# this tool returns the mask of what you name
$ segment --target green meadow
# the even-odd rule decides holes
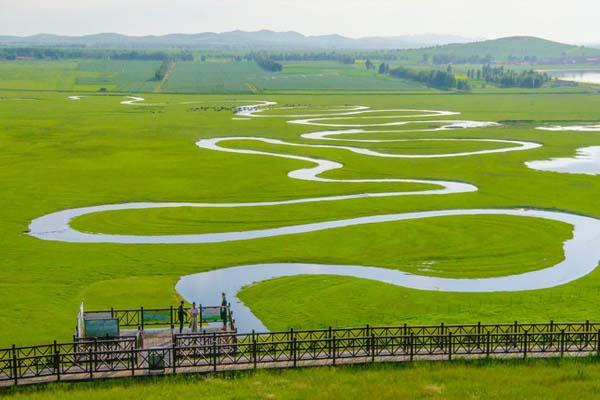
[[[154,245],[80,244],[44,241],[25,235],[31,220],[48,213],[75,207],[137,201],[241,202],[279,200],[356,193],[432,189],[433,185],[398,183],[330,183],[295,180],[286,176],[289,171],[309,166],[305,161],[201,150],[194,145],[198,139],[225,136],[256,136],[278,138],[297,143],[314,143],[299,136],[319,128],[286,124],[286,118],[257,118],[250,120],[232,120],[232,111],[197,110],[198,104],[228,107],[237,104],[252,104],[254,97],[145,94],[147,106],[121,105],[122,95],[89,95],[78,101],[68,100],[66,93],[5,91],[0,94],[1,179],[4,189],[0,207],[3,266],[0,272],[0,321],[4,327],[0,340],[3,346],[69,338],[78,304],[84,300],[88,308],[166,306],[178,300],[173,286],[180,276],[216,268],[264,262],[299,262],[379,266],[432,276],[455,277],[495,277],[553,266],[563,258],[562,243],[573,235],[568,224],[526,217],[470,216],[374,224],[255,240],[199,245]],[[524,207],[559,210],[599,217],[600,182],[597,177],[534,171],[523,166],[525,161],[573,155],[577,148],[599,144],[597,133],[547,132],[533,129],[542,124],[600,120],[600,96],[589,94],[553,95],[372,95],[356,94],[312,96],[272,95],[268,100],[315,108],[360,104],[382,109],[403,108],[454,110],[463,113],[455,118],[506,122],[501,127],[433,132],[394,132],[395,138],[486,138],[526,140],[542,143],[543,147],[528,151],[436,159],[385,159],[355,154],[342,149],[287,147],[249,141],[225,142],[224,146],[279,152],[335,160],[345,167],[325,174],[328,178],[414,178],[464,181],[478,186],[479,192],[448,195],[371,198],[270,207],[210,210],[190,208],[120,211],[89,214],[72,222],[81,231],[106,233],[165,234],[237,231],[381,214],[442,209]],[[600,272],[596,272],[561,287],[529,292],[468,294],[419,291],[359,279],[323,276],[282,278],[248,287],[239,295],[271,329],[343,325],[460,322],[493,322],[597,319],[600,315],[593,305],[600,294]],[[391,151],[419,153],[424,142],[398,142]],[[426,146],[432,152],[448,151],[445,141]],[[477,149],[477,142],[468,142],[468,149]]]
[[[101,87],[110,91],[125,92],[154,92],[219,94],[228,93],[238,94],[242,93],[251,94],[282,91],[317,91],[328,90],[345,92],[350,91],[432,91],[422,84],[381,75],[375,71],[366,69],[363,63],[348,65],[332,62],[309,62],[285,63],[281,72],[274,73],[265,71],[252,62],[242,61],[235,62],[217,59],[205,62],[197,61],[176,62],[172,72],[162,87],[153,79],[161,61],[135,61],[105,60],[92,60],[36,61],[31,60],[11,61],[0,61],[0,89],[82,91],[97,92]]]

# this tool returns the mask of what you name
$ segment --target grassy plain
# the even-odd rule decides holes
[[[102,88],[119,91],[151,91],[156,82],[151,81],[161,62],[144,61],[90,60],[40,61],[0,61],[0,89],[29,90],[91,91],[95,92]]]
[[[166,92],[219,93],[251,93],[270,92],[284,90],[288,91],[303,90],[326,90],[349,91],[376,90],[394,91],[403,90],[428,90],[425,86],[419,83],[396,79],[380,75],[374,71],[368,70],[362,64],[350,65],[328,62],[284,63],[282,71],[277,73],[266,72],[258,67],[255,63],[247,62],[179,62],[173,75],[164,88]]]
[[[600,364],[597,359],[575,360],[477,361],[468,363],[456,361],[450,363],[380,364],[365,366],[302,369],[279,371],[265,371],[222,374],[215,376],[192,376],[160,377],[115,381],[97,381],[88,383],[51,385],[44,387],[19,388],[6,391],[4,398],[12,400],[30,399],[101,400],[121,398],[166,399],[185,399],[189,398],[218,399],[394,399],[402,398],[423,399],[498,399],[517,398],[540,399],[596,398],[600,387]]]
[[[257,98],[238,96],[145,95],[150,106],[123,106],[121,96],[92,96],[70,102],[63,92],[0,92],[0,178],[5,189],[0,200],[0,212],[3,267],[0,271],[0,316],[2,345],[31,343],[69,337],[78,303],[84,299],[89,307],[169,305],[177,298],[173,288],[179,276],[210,269],[258,262],[304,262],[377,265],[446,276],[494,276],[539,268],[555,263],[562,256],[560,243],[571,235],[563,224],[505,217],[447,218],[357,227],[293,236],[209,245],[155,245],[73,244],[41,241],[24,234],[31,219],[57,210],[92,205],[132,201],[182,201],[215,202],[264,201],[340,194],[415,189],[416,185],[323,183],[292,180],[285,175],[291,170],[308,166],[306,162],[199,150],[194,144],[197,138],[223,136],[265,136],[300,142],[299,135],[316,129],[286,124],[284,118],[233,121],[231,111],[195,111],[193,102],[231,107],[230,101],[251,102]],[[342,162],[346,167],[326,174],[331,178],[397,177],[467,181],[481,188],[478,192],[457,195],[359,199],[321,204],[290,205],[258,210],[241,209],[208,213],[199,209],[163,210],[98,214],[76,222],[81,229],[125,232],[165,233],[240,229],[380,214],[436,209],[498,207],[528,207],[557,209],[599,217],[600,182],[597,177],[532,171],[522,162],[574,154],[576,148],[598,144],[599,133],[545,132],[532,129],[540,124],[600,120],[600,96],[589,94],[555,95],[355,95],[267,96],[283,105],[297,104],[315,107],[360,104],[381,108],[451,109],[464,113],[456,118],[507,121],[501,128],[426,133],[402,133],[400,137],[468,137],[533,140],[545,146],[531,151],[446,159],[414,160],[372,158],[334,149],[278,148],[251,142],[244,143],[244,147],[320,157]],[[582,279],[557,288],[532,292],[477,294],[424,292],[346,278],[298,277],[258,284],[242,293],[242,298],[270,328],[342,325],[420,323],[600,318],[595,302],[600,294],[600,272],[596,271]]]
[[[377,74],[376,70],[366,70],[363,64],[347,65],[331,62],[285,63],[283,71],[276,73],[265,72],[254,63],[244,61],[236,62],[219,60],[207,62],[177,62],[174,69],[160,91],[165,92],[219,94],[228,93],[249,94],[278,91],[332,90],[337,91],[432,91],[420,83],[397,79]],[[0,61],[0,89],[81,91],[96,92],[101,88],[119,92],[154,92],[157,82],[152,79],[161,61],[80,60],[50,61],[20,60],[22,61]]]

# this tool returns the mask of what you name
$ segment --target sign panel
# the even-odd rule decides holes
[[[221,320],[220,315],[220,307],[203,307],[202,310],[202,320],[205,321],[210,322],[219,321]]]
[[[85,320],[85,337],[115,337],[119,336],[119,323],[118,319],[92,319],[90,320]]]

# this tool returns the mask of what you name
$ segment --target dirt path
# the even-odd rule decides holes
[[[164,85],[170,78],[172,74],[176,67],[176,63],[175,62],[171,62],[165,75],[161,81],[157,83],[157,84],[154,89],[154,92],[161,92]]]

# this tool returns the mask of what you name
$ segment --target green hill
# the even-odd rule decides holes
[[[590,57],[600,57],[600,49],[571,45],[534,37],[524,36],[516,36],[465,44],[452,44],[415,50],[407,50],[401,53],[411,61],[423,61],[425,57],[429,62],[440,63],[480,63],[486,61],[494,62],[515,61],[562,62],[569,60],[580,60]]]

